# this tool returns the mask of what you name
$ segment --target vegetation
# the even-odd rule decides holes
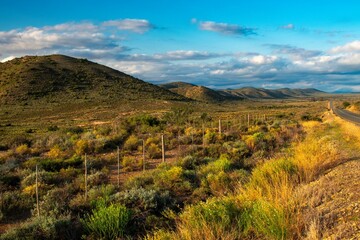
[[[102,85],[102,94],[109,94],[109,102],[90,108],[92,97],[101,102],[86,82],[91,77],[98,80],[108,78],[125,85],[124,95],[138,98],[137,84],[143,85],[138,80],[84,60],[74,60],[61,56],[39,57],[39,65],[35,64],[32,57],[11,61],[2,77],[20,69],[24,75],[31,68],[49,71],[60,65],[76,77],[75,85],[62,86],[58,81],[62,75],[55,72],[55,83],[61,89],[69,87],[80,98],[69,104],[69,111],[55,105],[61,90],[41,94],[53,99],[44,105],[44,111],[36,112],[30,104],[46,99],[32,94],[20,100],[10,94],[2,97],[8,105],[1,105],[0,132],[0,223],[1,239],[62,239],[123,239],[300,239],[310,236],[314,231],[316,236],[321,237],[317,216],[306,211],[306,194],[301,194],[302,187],[323,175],[327,170],[347,159],[356,148],[356,129],[341,122],[329,119],[330,113],[323,114],[327,102],[310,100],[294,101],[258,101],[224,102],[220,105],[212,103],[186,102],[166,102],[143,105],[129,101],[127,107],[119,106],[117,100],[111,103],[113,91]],[[146,85],[152,93],[143,98],[157,98],[157,94],[165,94],[163,100],[183,98],[164,92],[153,93],[159,89]],[[75,88],[83,85],[88,86],[80,91],[89,93],[87,101]],[[162,160],[162,134],[166,151],[164,164]],[[36,81],[36,71],[31,70],[32,75],[29,81]],[[77,71],[73,70],[82,61],[84,69]],[[6,83],[5,92],[11,93],[11,83]],[[39,210],[36,203],[36,190],[38,186]],[[127,94],[129,89],[133,90],[135,95]],[[85,153],[87,174],[85,179]],[[44,92],[51,91],[43,85]],[[29,87],[29,93],[35,89]]]

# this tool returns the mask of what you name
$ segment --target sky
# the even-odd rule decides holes
[[[223,1],[206,0],[189,1],[185,0],[179,1],[161,0],[103,1],[35,0],[0,0],[0,61],[4,62],[14,58],[29,55],[38,55],[61,54],[88,59],[108,66],[154,84],[178,81],[183,81],[218,89],[238,88],[248,86],[267,88],[315,88],[330,92],[360,92],[360,2],[353,0],[311,0],[295,1],[291,0]]]

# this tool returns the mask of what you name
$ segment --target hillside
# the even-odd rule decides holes
[[[98,102],[113,102],[125,100],[139,100],[148,99],[171,100],[186,100],[185,98],[165,89],[135,78],[126,74],[102,65],[83,59],[78,59],[62,55],[52,55],[48,56],[28,56],[16,59],[0,64],[0,104],[7,104],[28,103],[34,101],[56,102],[60,103],[69,102],[81,102],[85,101]]]
[[[234,98],[231,96],[227,96],[220,93],[219,92],[209,88],[202,86],[198,86],[193,84],[182,82],[171,82],[173,83],[164,84],[160,85],[160,86],[173,92],[192,99],[200,101],[209,102],[214,102],[228,100]],[[237,97],[236,97],[236,99],[241,99]]]

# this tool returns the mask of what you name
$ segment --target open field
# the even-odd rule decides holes
[[[331,209],[331,201],[321,208],[310,208],[306,201],[310,197],[315,199],[314,192],[326,183],[325,174],[340,174],[350,164],[355,172],[348,172],[350,178],[358,170],[356,152],[360,146],[353,144],[358,129],[335,117],[328,110],[328,99],[303,99],[299,100],[247,100],[217,104],[190,102],[130,102],[125,105],[100,105],[95,107],[90,104],[59,106],[53,106],[43,109],[32,106],[2,107],[0,122],[1,195],[0,230],[3,234],[1,239],[21,238],[29,235],[32,239],[53,237],[66,230],[66,239],[78,239],[82,236],[89,239],[110,236],[155,239],[265,239],[319,238],[341,234],[346,237],[355,236],[356,228],[346,228],[347,234],[340,232],[349,221],[352,225],[358,221],[356,199],[341,208],[353,207],[342,220],[343,224],[331,225],[332,218],[325,217],[326,222],[318,222],[325,209]],[[95,214],[106,214],[110,217],[114,208],[121,207],[126,228],[102,232],[101,227],[105,224],[116,224],[110,219],[102,224]],[[161,161],[161,133],[165,140],[165,164]],[[344,193],[351,195],[356,185],[354,181]],[[35,165],[39,167],[39,185],[35,181]],[[84,176],[84,155],[87,154],[87,177]],[[36,205],[36,185],[39,193],[39,209]],[[340,180],[334,184],[334,191],[343,184]],[[357,96],[343,100],[356,102]],[[340,107],[343,99],[338,99],[335,104]],[[355,163],[341,165],[351,159]],[[120,172],[118,172],[118,155]],[[335,195],[340,198],[346,195]]]

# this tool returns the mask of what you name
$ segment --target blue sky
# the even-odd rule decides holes
[[[161,83],[175,81],[185,81],[216,88],[236,88],[246,86],[273,88],[289,87],[294,88],[305,88],[312,87],[327,91],[360,91],[360,2],[347,0],[339,1],[264,1],[170,1],[166,0],[112,1],[56,1],[52,0],[42,1],[14,1],[2,0],[0,11],[0,60],[5,61],[15,57],[30,55],[64,54],[76,57],[85,57],[90,60],[104,64],[153,83]]]

